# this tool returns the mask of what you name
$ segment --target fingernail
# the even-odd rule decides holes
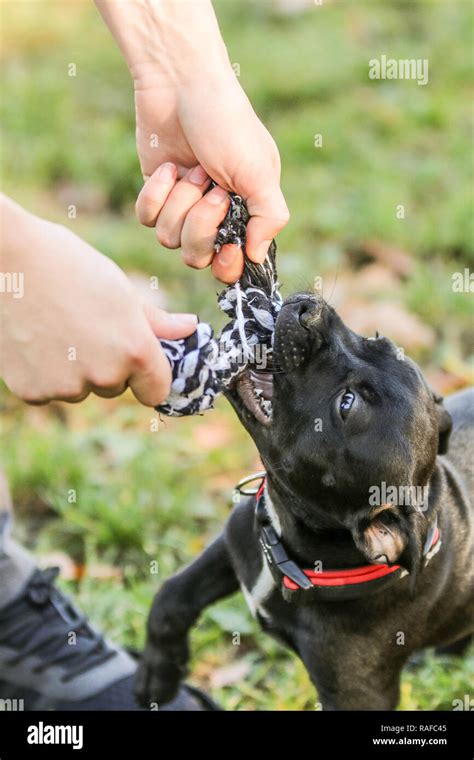
[[[161,182],[165,183],[169,182],[175,178],[176,174],[176,168],[174,164],[170,162],[166,162],[159,169],[157,174],[158,178]]]
[[[271,243],[270,239],[261,242],[258,246],[256,250],[255,255],[259,263],[263,263],[268,252],[269,247]]]
[[[208,174],[205,171],[202,166],[198,165],[192,169],[188,175],[187,179],[194,184],[199,185],[203,184],[208,178]]]
[[[207,201],[213,205],[219,205],[223,203],[228,197],[228,193],[221,187],[217,186],[203,196]]]
[[[239,246],[232,244],[225,244],[221,250],[218,255],[219,262],[225,266],[229,266],[234,262],[237,254],[239,250]]]
[[[198,319],[197,315],[193,314],[185,313],[176,313],[172,315],[174,324],[182,327],[185,329],[191,328],[195,328],[198,323]]]

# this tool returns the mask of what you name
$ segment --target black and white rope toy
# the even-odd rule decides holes
[[[161,341],[161,345],[170,362],[172,369],[172,383],[170,393],[166,401],[157,407],[158,411],[169,416],[185,416],[202,413],[213,407],[214,400],[222,390],[248,366],[258,365],[264,355],[269,355],[272,351],[275,322],[282,303],[277,280],[276,263],[276,243],[272,241],[265,262],[257,265],[245,255],[246,227],[249,217],[245,203],[240,196],[231,193],[229,210],[218,230],[214,247],[217,253],[226,242],[241,246],[244,253],[244,271],[238,282],[227,287],[218,295],[218,306],[229,316],[229,321],[216,339],[210,324],[199,323],[195,332],[186,339]]]

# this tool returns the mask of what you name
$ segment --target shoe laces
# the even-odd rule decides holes
[[[105,662],[117,654],[105,641],[103,636],[94,630],[88,622],[87,617],[79,612],[68,597],[56,587],[55,583],[60,568],[51,567],[44,570],[36,569],[21,595],[0,611],[0,643],[15,649],[17,654],[7,660],[6,665],[14,666],[27,657],[35,655],[43,661],[34,667],[33,672],[40,673],[53,666],[61,663],[66,671],[61,680],[65,682]],[[74,644],[69,643],[71,633],[75,634]]]

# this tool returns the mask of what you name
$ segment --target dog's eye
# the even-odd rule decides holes
[[[346,391],[342,397],[339,405],[341,417],[344,419],[346,418],[353,405],[355,398],[355,394],[351,391]]]

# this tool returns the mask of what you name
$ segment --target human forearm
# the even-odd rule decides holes
[[[22,399],[36,403],[57,399],[76,401],[84,399],[90,391],[105,397],[120,395],[128,385],[144,405],[154,406],[167,396],[171,379],[170,365],[157,339],[185,337],[195,330],[196,318],[192,315],[169,315],[141,298],[123,272],[109,259],[101,254],[67,228],[33,216],[9,199],[0,196],[1,244],[3,281],[0,296],[0,375],[12,391]]]
[[[21,268],[23,259],[30,251],[34,250],[34,242],[43,221],[27,211],[4,194],[0,194],[0,247],[1,267],[2,271],[16,271]]]
[[[95,0],[97,6],[119,47],[134,79],[153,78],[165,74],[169,80],[182,83],[212,72],[214,77],[217,72],[227,73],[231,69],[225,46],[222,40],[215,15],[210,0]]]

